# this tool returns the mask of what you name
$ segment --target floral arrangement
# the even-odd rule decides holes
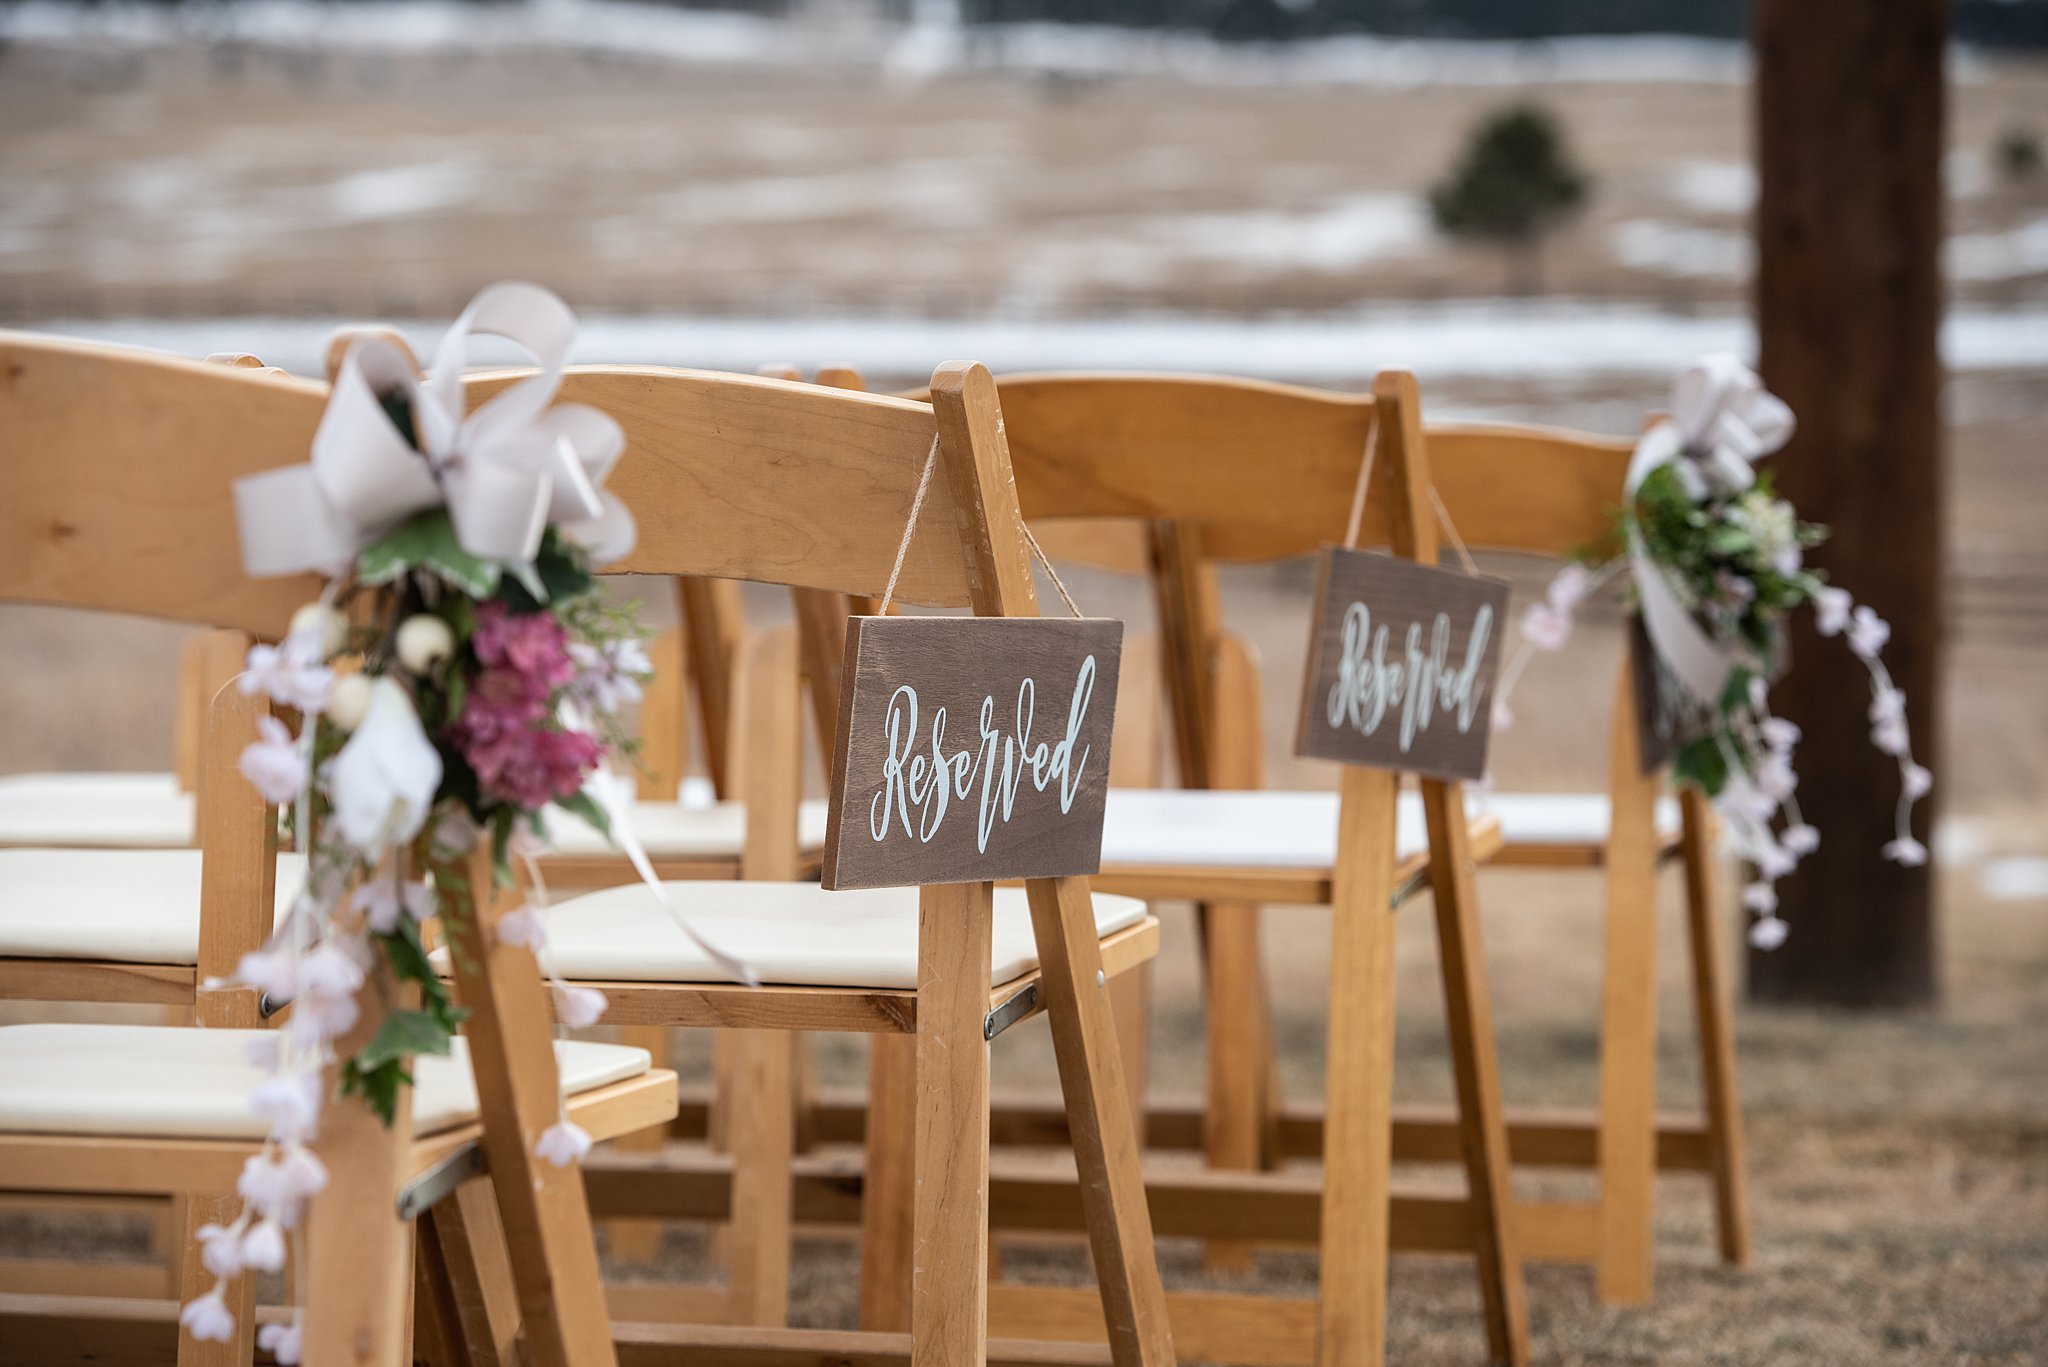
[[[576,814],[636,852],[604,764],[626,745],[615,718],[650,668],[632,617],[603,603],[591,568],[631,548],[632,522],[602,482],[625,444],[617,424],[593,408],[551,405],[574,322],[556,297],[530,284],[488,287],[461,317],[423,380],[400,345],[372,334],[355,337],[339,369],[309,463],[251,477],[236,486],[245,562],[253,574],[324,572],[326,591],[296,614],[282,643],[252,648],[238,686],[302,718],[297,734],[270,716],[240,759],[242,774],[286,815],[309,866],[305,887],[273,940],[241,962],[232,982],[292,1009],[257,1051],[268,1076],[250,1099],[269,1136],[239,1177],[240,1217],[201,1229],[202,1259],[218,1282],[185,1306],[180,1320],[196,1339],[226,1341],[235,1329],[223,1290],[241,1272],[280,1270],[288,1237],[327,1178],[313,1148],[324,1104],[323,1069],[337,1065],[342,1095],[359,1097],[390,1124],[413,1055],[446,1053],[463,1014],[434,970],[422,930],[433,915],[452,917],[470,908],[469,852],[488,839],[496,879],[510,886],[514,861],[535,853],[550,806]],[[534,353],[541,368],[466,415],[461,377],[471,333],[504,335]],[[606,1006],[602,994],[552,978],[557,1016],[571,1028],[594,1024]],[[558,1165],[579,1160],[592,1141],[565,1113],[540,1136],[535,1152]],[[540,952],[544,936],[537,911],[525,906],[500,918],[498,939]],[[298,1321],[264,1327],[259,1342],[283,1364],[299,1359]],[[376,1031],[359,1038],[366,984],[387,1007]]]
[[[1932,774],[1913,759],[1902,694],[1879,658],[1891,632],[1884,620],[1804,563],[1805,551],[1825,540],[1826,528],[1803,522],[1752,464],[1780,448],[1791,435],[1794,415],[1735,357],[1707,356],[1679,377],[1672,418],[1646,432],[1630,465],[1628,504],[1615,515],[1621,554],[1566,566],[1520,621],[1522,646],[1502,682],[1505,694],[1532,651],[1556,651],[1569,639],[1577,606],[1624,567],[1631,570],[1637,609],[1660,670],[1693,722],[1673,758],[1675,776],[1714,797],[1737,852],[1755,871],[1743,891],[1753,945],[1770,950],[1783,942],[1789,927],[1779,916],[1775,886],[1821,838],[1799,810],[1794,755],[1800,728],[1768,710],[1768,689],[1791,614],[1810,605],[1821,636],[1841,638],[1869,670],[1871,743],[1898,761],[1901,783],[1895,836],[1882,853],[1902,866],[1924,865],[1929,854],[1909,829],[1913,804],[1932,788]]]

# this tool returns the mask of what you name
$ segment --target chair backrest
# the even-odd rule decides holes
[[[936,607],[966,605],[983,615],[1035,615],[1035,596],[992,381],[984,368],[956,363],[934,375],[931,405],[755,378],[648,369],[572,371],[561,397],[604,407],[623,424],[630,454],[608,485],[636,516],[639,544],[617,571],[743,579],[873,596],[888,582],[928,459],[937,461],[903,566],[897,596]],[[0,600],[120,611],[277,637],[317,586],[311,578],[253,581],[242,572],[231,484],[237,477],[305,460],[325,402],[326,385],[135,351],[15,334],[0,335]],[[510,904],[499,898],[450,929],[491,1155],[509,1230],[545,1254],[516,1268],[531,1333],[544,1333],[568,1360],[607,1359],[602,1297],[579,1172],[536,1164],[532,1140],[559,1112],[545,997],[529,951],[500,943],[490,929]],[[335,1173],[395,1178],[399,1134],[365,1129],[353,1114],[337,1115],[322,1146]],[[381,1342],[393,1332],[389,1299],[316,1298],[308,1338],[328,1344],[350,1341],[354,1316]],[[490,871],[478,865],[449,888],[481,889]],[[319,1210],[349,1197],[339,1177]],[[501,375],[476,380],[480,392],[506,382]],[[227,788],[207,775],[202,795]],[[222,826],[202,817],[209,842]],[[313,1261],[327,1263],[316,1231]]]
[[[997,378],[1025,516],[1032,518],[1150,517],[1197,525],[1205,558],[1222,561],[1266,560],[1308,553],[1344,536],[1355,479],[1376,412],[1384,423],[1379,460],[1406,461],[1418,487],[1433,483],[1459,533],[1472,546],[1559,556],[1603,537],[1621,493],[1631,442],[1537,427],[1471,424],[1420,427],[1427,452],[1397,445],[1393,423],[1415,418],[1412,390],[1399,383],[1376,385],[1373,397],[1220,377],[1099,373],[1042,373]],[[1401,508],[1384,496],[1377,477],[1361,526],[1360,545],[1388,544]]]

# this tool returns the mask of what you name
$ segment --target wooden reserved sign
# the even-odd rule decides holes
[[[1113,620],[897,617],[854,617],[849,623],[822,879],[827,890],[1092,874],[1099,868],[1123,624]]]
[[[1632,689],[1636,713],[1638,753],[1643,774],[1657,773],[1685,746],[1712,733],[1721,720],[1718,708],[1694,697],[1665,666],[1650,639],[1640,613],[1629,617],[1629,643]],[[1779,651],[1764,663],[1763,672],[1771,683],[1782,677],[1789,666],[1789,652],[1781,640]]]
[[[1638,752],[1642,773],[1653,774],[1662,769],[1681,748],[1711,731],[1716,719],[1715,711],[1692,697],[1664,665],[1652,644],[1640,616],[1631,614],[1629,636],[1630,660],[1636,716]]]
[[[1296,744],[1297,755],[1450,779],[1478,779],[1486,773],[1493,695],[1508,597],[1505,581],[1452,572],[1383,555],[1330,547],[1319,566],[1315,614]]]

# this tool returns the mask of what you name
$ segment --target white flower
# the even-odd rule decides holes
[[[303,637],[318,646],[321,659],[329,658],[340,651],[346,643],[348,624],[344,616],[329,605],[317,601],[302,606],[293,614],[288,627],[288,637]]]
[[[1885,753],[1896,756],[1904,756],[1911,748],[1905,714],[1906,698],[1902,691],[1885,684],[1875,691],[1867,715],[1872,725],[1871,740],[1874,746]]]
[[[339,943],[331,941],[308,952],[301,961],[299,977],[301,993],[314,996],[353,996],[365,982],[364,965]]]
[[[395,649],[402,666],[416,674],[426,674],[434,665],[451,657],[456,646],[452,630],[444,620],[432,614],[414,614],[400,625],[395,636]]]
[[[1802,731],[1796,724],[1778,717],[1768,717],[1761,722],[1759,730],[1766,743],[1773,751],[1784,752],[1791,750],[1801,739]]]
[[[1781,946],[1789,934],[1789,924],[1773,915],[1769,915],[1755,921],[1750,928],[1749,939],[1752,946],[1761,951],[1770,952]]]
[[[1797,786],[1797,776],[1790,763],[1781,752],[1773,752],[1760,763],[1755,772],[1755,782],[1759,790],[1780,803],[1793,794]]]
[[[1808,824],[1800,823],[1786,828],[1779,839],[1783,847],[1794,855],[1801,856],[1812,853],[1819,847],[1820,835],[1817,829]]]
[[[258,991],[277,1004],[289,1002],[298,995],[298,965],[289,951],[281,947],[272,947],[244,954],[237,964],[235,979],[243,985]]]
[[[303,1328],[295,1319],[291,1324],[267,1324],[258,1330],[257,1344],[260,1349],[268,1352],[280,1367],[298,1367],[303,1354]]]
[[[1755,851],[1754,862],[1760,875],[1766,880],[1775,880],[1789,874],[1796,867],[1797,859],[1778,843],[1766,841]]]
[[[253,1224],[243,1237],[239,1251],[242,1264],[249,1269],[272,1273],[282,1271],[286,1256],[286,1245],[282,1230],[274,1220],[264,1219]]]
[[[1909,800],[1917,800],[1927,794],[1931,789],[1933,780],[1931,771],[1918,763],[1909,762],[1902,768],[1902,784],[1904,793]]]
[[[1744,887],[1742,898],[1745,907],[1754,912],[1768,915],[1776,912],[1779,904],[1778,896],[1772,883],[1758,881]]]
[[[1867,605],[1859,605],[1853,610],[1852,623],[1848,629],[1848,642],[1852,651],[1866,661],[1875,660],[1890,638],[1891,630],[1888,624]]]
[[[323,664],[324,656],[317,633],[294,633],[278,646],[259,644],[251,648],[237,686],[247,696],[261,691],[281,705],[307,713],[318,711],[325,705],[334,680],[333,672]]]
[[[641,641],[635,637],[625,637],[606,643],[602,648],[583,642],[571,642],[568,653],[579,673],[570,686],[572,692],[595,711],[607,714],[616,713],[623,704],[642,700],[643,691],[640,680],[651,674],[653,667]]]
[[[235,1318],[226,1306],[220,1289],[217,1285],[212,1291],[186,1304],[180,1314],[180,1323],[195,1341],[229,1343],[235,1333]]]
[[[1572,616],[1569,610],[1561,611],[1549,602],[1529,604],[1525,609],[1520,621],[1521,636],[1539,650],[1553,653],[1562,649],[1569,640],[1573,626]]]
[[[274,1222],[283,1230],[295,1229],[305,1203],[325,1188],[329,1175],[318,1157],[300,1143],[294,1142],[285,1145],[281,1153],[273,1158],[255,1154],[246,1161],[237,1183],[237,1190],[252,1211]]]
[[[239,1233],[236,1229],[209,1222],[201,1227],[195,1234],[201,1249],[201,1264],[216,1277],[224,1279],[237,1275],[242,1269]]]
[[[309,775],[308,765],[286,727],[274,717],[265,716],[257,719],[261,737],[244,748],[238,763],[239,772],[273,805],[292,801],[304,788]]]
[[[271,1133],[279,1139],[296,1142],[308,1141],[316,1135],[321,1107],[321,1092],[319,1074],[309,1072],[275,1076],[262,1081],[251,1092],[249,1102],[252,1111],[268,1123]],[[259,1204],[246,1190],[243,1194],[253,1207]]]
[[[530,906],[522,906],[502,916],[496,925],[495,934],[499,943],[512,947],[527,949],[537,954],[544,950],[547,938],[545,925],[537,910]]]
[[[596,1024],[603,1014],[608,1004],[603,993],[594,989],[563,984],[555,989],[556,1014],[562,1023],[570,1028],[584,1028]]]
[[[1851,596],[1846,590],[1824,585],[1814,590],[1812,597],[1816,612],[1816,628],[1823,637],[1830,637],[1839,634],[1848,627],[1853,603]]]
[[[592,1148],[592,1136],[581,1127],[565,1118],[543,1131],[535,1145],[535,1156],[558,1167],[568,1167],[582,1160]]]
[[[378,859],[393,842],[410,840],[423,826],[442,776],[442,760],[424,733],[409,697],[397,683],[386,677],[375,680],[367,715],[324,773],[342,838],[367,858]]]
[[[1920,867],[1928,862],[1928,851],[1922,843],[1909,835],[1902,835],[1884,845],[1882,852],[1885,857],[1905,867]]]
[[[1585,566],[1575,563],[1568,563],[1559,570],[1546,590],[1546,598],[1550,605],[1560,611],[1569,611],[1582,602],[1592,587],[1592,574]]]
[[[330,693],[325,714],[342,731],[351,732],[359,726],[367,713],[372,695],[372,680],[359,672],[339,676]]]
[[[1760,790],[1745,777],[1731,777],[1724,787],[1717,801],[1719,805],[1739,820],[1760,824],[1768,821],[1778,809],[1778,801]]]
[[[351,904],[354,910],[363,914],[367,928],[375,933],[388,934],[396,929],[401,910],[416,923],[422,923],[432,915],[431,893],[423,882],[406,882],[395,885],[389,879],[378,877],[361,884],[352,895]]]
[[[1504,732],[1512,729],[1515,722],[1515,715],[1503,699],[1496,697],[1492,705],[1491,714],[1492,725],[1495,730]]]

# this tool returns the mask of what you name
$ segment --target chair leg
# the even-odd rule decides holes
[[[1207,1104],[1204,1140],[1211,1168],[1259,1171],[1277,1163],[1279,1098],[1270,998],[1263,969],[1259,906],[1225,903],[1201,909],[1208,1029]],[[1260,679],[1257,660],[1248,643],[1234,633],[1222,633],[1215,643],[1210,694],[1210,749],[1207,787],[1254,790],[1263,786]],[[1253,1266],[1251,1245],[1214,1239],[1205,1248],[1205,1266],[1212,1272],[1249,1272]]]
[[[1714,817],[1707,799],[1696,789],[1687,788],[1681,795],[1683,817],[1682,854],[1686,877],[1687,909],[1707,1133],[1723,1262],[1739,1266],[1747,1263],[1751,1251],[1746,1186],[1745,1144],[1719,906],[1714,849]]]
[[[1202,907],[1206,1018],[1207,1086],[1203,1136],[1206,1161],[1212,1169],[1254,1171],[1264,1168],[1266,1116],[1274,1092],[1270,1018],[1261,968],[1259,936],[1260,909],[1256,905],[1219,904]],[[1250,1272],[1253,1251],[1250,1245],[1233,1240],[1209,1240],[1203,1257],[1211,1272]]]
[[[614,1219],[607,1223],[608,1250],[614,1258],[630,1263],[647,1263],[656,1259],[661,1251],[664,1228],[662,1221],[643,1219]],[[620,1032],[620,1042],[645,1049],[650,1053],[654,1067],[661,1068],[669,1065],[671,1032],[666,1026],[624,1026]],[[657,1152],[667,1139],[666,1124],[616,1138],[612,1144],[621,1151],[643,1153]]]
[[[913,1035],[879,1034],[871,1035],[861,1232],[859,1328],[872,1331],[907,1332],[910,1325],[910,1292],[913,1243],[912,1208],[915,1191],[915,1149],[917,1130],[918,1043]]]
[[[1378,1367],[1385,1361],[1391,1195],[1392,1120],[1395,1013],[1395,917],[1390,904],[1394,863],[1396,777],[1390,772],[1348,768],[1344,771],[1338,867],[1333,888],[1319,1293],[1316,1367]]]
[[[744,1030],[730,1032],[734,1085],[728,1122],[728,1137],[733,1158],[731,1217],[727,1240],[731,1313],[735,1323],[779,1327],[787,1322],[791,1237],[791,1196],[793,1125],[791,1074],[796,1036],[786,1031]]]
[[[1088,885],[1084,878],[1033,880],[1027,886],[1045,996],[1112,1357],[1118,1367],[1165,1367],[1175,1361],[1140,1163],[1135,1121],[1130,1112]]]
[[[442,1338],[456,1353],[454,1360],[463,1367],[517,1367],[519,1315],[509,1256],[488,1178],[468,1182],[420,1218],[418,1248],[424,1283],[431,1292]]]
[[[470,1013],[465,1028],[478,1087],[485,1150],[516,1287],[528,1367],[617,1367],[581,1168],[555,1166],[533,1153],[538,1138],[562,1113],[548,1001],[531,951],[502,943],[494,933],[498,919],[520,900],[516,891],[507,888],[488,901],[493,874],[487,842],[466,861],[435,866],[461,1002]],[[314,1268],[315,1285],[327,1285]]]
[[[396,1196],[410,1144],[410,1092],[402,1094],[397,1121],[389,1127],[360,1100],[330,1102],[323,1113],[318,1151],[328,1170],[328,1185],[311,1202],[306,1223],[304,1274],[314,1291],[307,1299],[304,1361],[312,1367],[342,1363],[376,1367],[396,1367],[411,1360],[412,1226],[398,1215]]]
[[[1431,853],[1430,867],[1446,1006],[1447,1029],[1458,1095],[1459,1122],[1489,1345],[1493,1360],[1520,1367],[1531,1359],[1522,1254],[1514,1216],[1515,1204],[1490,997],[1462,786],[1426,779],[1421,786]]]
[[[1654,1232],[1656,1024],[1656,777],[1643,774],[1638,754],[1634,712],[1625,664],[1621,697],[1614,710],[1610,784],[1611,818],[1605,870],[1605,955],[1602,1004],[1599,1142],[1600,1208],[1596,1291],[1603,1304],[1645,1304],[1651,1297],[1654,1279]]]
[[[176,1227],[183,1239],[171,1252],[176,1276],[175,1289],[181,1301],[187,1301],[209,1290],[216,1278],[201,1265],[196,1231],[207,1223],[230,1224],[236,1217],[242,1203],[237,1196],[189,1193],[178,1198],[173,1208],[182,1219]],[[180,1330],[177,1341],[177,1367],[249,1367],[255,1351],[255,1275],[247,1274],[232,1279],[223,1296],[236,1322],[235,1336],[225,1343],[200,1343]]]
[[[948,884],[920,889],[919,976],[916,1051],[916,1116],[911,1331],[913,1367],[957,1367],[986,1361],[989,1152],[989,1063],[984,1024],[989,1008],[993,917],[991,884]]]
[[[1154,964],[1148,960],[1129,969],[1108,983],[1112,1013],[1122,1054],[1122,1066],[1132,1114],[1142,1147],[1147,1106],[1147,1093]]]

